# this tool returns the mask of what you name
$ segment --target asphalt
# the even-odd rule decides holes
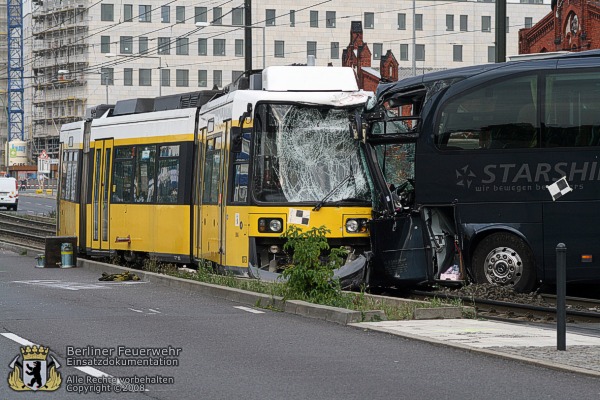
[[[431,319],[369,322],[360,322],[364,317],[361,313],[333,307],[322,306],[298,301],[283,302],[283,299],[260,294],[147,272],[133,270],[144,280],[188,291],[195,291],[253,306],[273,307],[290,313],[350,326],[360,329],[382,332],[401,337],[485,354],[496,357],[589,376],[600,377],[600,326],[588,325],[568,325],[566,339],[566,351],[557,350],[557,335],[556,328],[550,325],[537,325],[522,323],[511,323],[479,319],[443,318],[447,313],[431,313]],[[77,266],[101,272],[118,273],[128,269],[109,264],[80,259]],[[0,243],[0,248],[19,252],[24,255],[25,249]],[[26,256],[35,256],[36,252],[30,250]]]

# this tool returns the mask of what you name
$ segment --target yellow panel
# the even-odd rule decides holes
[[[187,141],[190,142],[194,140],[194,133],[188,134],[173,135],[163,136],[142,137],[132,138],[126,138],[122,139],[114,138],[114,146],[134,145],[139,144],[154,144],[178,142],[183,142]]]
[[[250,207],[244,206],[230,206],[226,208],[226,219],[225,217],[226,231],[225,250],[222,263],[227,266],[248,267],[249,253],[249,240],[248,236],[249,216],[248,211]]]
[[[79,230],[79,210],[80,208],[78,203],[71,202],[63,200],[59,200],[59,219],[60,223],[57,227],[57,236],[77,236],[78,244],[80,235]]]

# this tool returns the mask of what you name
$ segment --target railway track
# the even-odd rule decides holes
[[[49,218],[25,216],[20,216],[13,213],[5,212],[0,212],[0,240],[13,244],[22,245],[41,250],[45,249],[45,238],[49,236],[55,236],[56,226],[55,221]]]
[[[452,295],[444,293],[438,293],[418,291],[411,291],[411,297],[420,299],[431,298],[454,300],[459,300],[466,306],[471,306],[475,308],[478,316],[492,319],[514,321],[524,321],[542,323],[551,323],[556,321],[556,296],[550,295],[540,295],[539,302],[545,304],[529,304],[515,303],[508,301],[503,301]],[[600,300],[566,297],[566,314],[568,323],[600,323]]]

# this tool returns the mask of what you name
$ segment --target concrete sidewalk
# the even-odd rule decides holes
[[[557,351],[556,327],[473,319],[446,319],[444,320],[418,320],[369,322],[349,324],[359,328],[382,332],[435,344],[454,347],[534,364],[549,368],[600,377],[600,337],[592,335],[600,335],[600,326],[590,324],[590,335],[568,332],[566,339],[566,351]]]

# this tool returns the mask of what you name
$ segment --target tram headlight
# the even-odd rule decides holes
[[[347,220],[346,219],[345,229],[346,227],[346,232],[351,233],[366,233],[368,230],[367,226],[368,220],[363,218],[352,218]]]
[[[259,232],[264,233],[278,233],[282,232],[283,228],[283,220],[280,218],[259,218],[258,223],[258,228]]]

